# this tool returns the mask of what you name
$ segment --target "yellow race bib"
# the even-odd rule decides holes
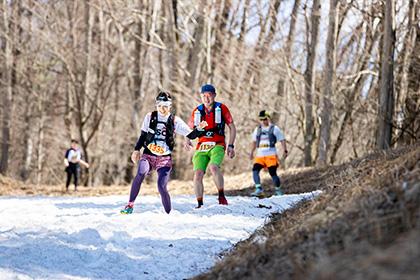
[[[162,147],[158,145],[151,143],[146,147],[151,151],[151,152],[157,155],[163,155],[165,153],[165,149]]]

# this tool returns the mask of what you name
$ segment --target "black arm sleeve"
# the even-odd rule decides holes
[[[144,146],[147,134],[148,133],[142,130],[138,140],[136,144],[134,149],[137,151],[138,151]]]
[[[198,137],[204,136],[205,135],[205,131],[204,130],[200,131],[196,129],[198,128],[196,128],[191,132],[186,136],[186,137],[192,140],[193,139],[197,138]]]

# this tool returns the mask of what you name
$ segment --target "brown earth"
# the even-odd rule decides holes
[[[272,216],[271,221],[262,228],[253,233],[250,238],[239,243],[229,252],[207,273],[198,276],[193,279],[420,279],[420,144],[385,152],[378,152],[339,166],[311,169],[284,177],[285,192],[296,192],[320,189],[324,191],[317,199],[300,203],[297,207]],[[248,190],[241,190],[245,195]]]

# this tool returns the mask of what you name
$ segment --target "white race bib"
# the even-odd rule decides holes
[[[258,148],[268,148],[271,146],[268,144],[260,144]]]
[[[201,152],[206,152],[212,149],[216,144],[216,142],[202,142],[204,143],[200,143],[202,144],[200,145],[198,150]]]

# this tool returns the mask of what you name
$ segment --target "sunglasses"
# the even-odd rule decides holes
[[[268,118],[260,118],[259,120],[263,121],[268,120]]]

